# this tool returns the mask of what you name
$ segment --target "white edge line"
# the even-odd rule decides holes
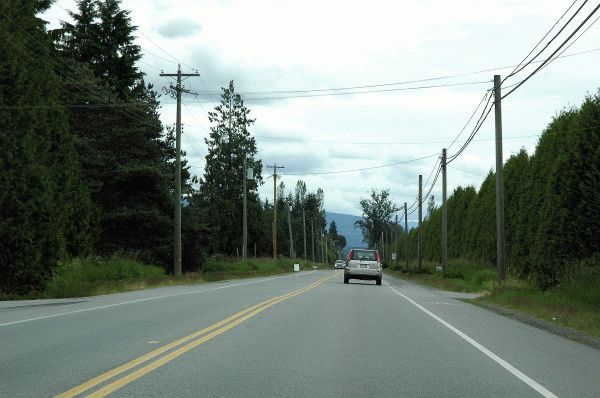
[[[442,319],[413,300],[405,295],[399,292],[388,283],[384,281],[384,282],[393,292],[402,297],[421,310],[442,324],[483,353],[539,393],[546,398],[558,398],[557,396],[513,366],[509,363],[501,358],[466,334],[449,323]]]
[[[177,293],[134,300],[111,304],[89,308],[64,312],[37,317],[3,323],[0,323],[0,327],[23,323],[67,315],[84,312],[102,309],[135,303],[171,297],[193,294],[200,294],[238,286],[249,285],[286,277],[304,275],[314,272],[315,271],[309,271],[303,274],[298,274],[292,273],[288,275],[270,277],[256,281],[245,282],[222,286],[210,289]]]

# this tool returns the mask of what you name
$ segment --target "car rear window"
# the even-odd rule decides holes
[[[352,260],[377,261],[376,260],[374,251],[366,250],[353,250],[352,255]]]

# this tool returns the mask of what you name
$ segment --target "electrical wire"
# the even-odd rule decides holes
[[[321,172],[295,173],[289,173],[285,172],[280,174],[287,176],[300,176],[317,175],[336,174],[353,172],[370,170],[389,167],[398,165],[405,164],[417,161],[434,157],[440,155],[437,153],[425,156],[398,162],[391,163],[375,166],[354,169],[333,171]]]
[[[486,119],[493,108],[493,104],[490,105],[490,101],[493,96],[490,95],[479,119],[474,128],[470,134],[468,138],[457,152],[453,155],[449,156],[447,160],[447,164],[449,164],[463,152],[469,144],[474,138],[477,133],[480,129]]]
[[[481,174],[469,171],[452,166],[453,167],[448,167],[456,170],[467,174],[471,174],[477,176],[485,178],[486,176]]]
[[[447,149],[449,149],[455,144],[457,140],[463,133],[483,103],[486,99],[487,96],[488,101],[489,103],[490,90],[487,90],[479,103],[473,112],[470,116],[465,124],[458,134],[450,144]]]
[[[283,94],[314,93],[336,91],[361,90],[361,89],[374,88],[402,85],[449,79],[463,77],[503,70],[505,69],[518,67],[520,65],[508,65],[504,66],[484,69],[475,71],[420,79],[385,83],[340,87],[312,89],[290,89],[286,90],[248,91],[239,91],[239,95],[266,95]],[[563,55],[555,58],[564,58],[576,56],[594,52],[600,51],[600,47],[592,49],[570,54]],[[218,95],[220,92],[214,91],[206,90],[205,95]],[[539,60],[531,62],[533,64],[543,62]]]
[[[550,60],[546,66],[548,66],[558,58],[579,40],[591,27],[595,25],[600,18],[600,15],[582,32],[566,47],[555,57]]]
[[[511,73],[504,78],[502,82],[514,75],[518,73],[525,68],[534,60],[546,50],[550,45],[570,23],[586,4],[588,0],[584,0],[580,7],[576,11],[556,34],[546,44],[530,61],[523,65],[523,64],[527,59],[550,33],[574,5],[578,1],[575,0],[567,9],[555,23],[551,28],[534,47],[519,64],[515,67]]]
[[[245,97],[246,102],[261,101],[268,101],[286,99],[309,98],[320,97],[339,96],[352,95],[376,93],[410,91],[429,89],[452,87],[486,84],[490,81],[472,81],[470,82],[454,83],[446,84],[432,85],[396,88],[371,90],[335,92],[314,94],[284,96],[266,97]]]
[[[266,141],[290,142],[293,143],[330,143],[335,144],[358,145],[415,145],[438,144],[446,144],[452,141],[416,141],[394,142],[368,141],[353,141],[331,140],[306,139],[298,138],[275,137],[269,136],[255,135],[254,137]],[[527,135],[503,137],[503,139],[508,140],[535,137],[539,137],[539,134],[531,134]],[[488,138],[484,139],[478,139],[472,141],[479,142],[493,141],[495,138]],[[467,141],[457,141],[463,143]]]
[[[599,3],[567,38],[561,44],[553,53],[532,72],[528,76],[522,80],[514,87],[507,93],[500,97],[503,99],[508,96],[512,93],[519,88],[532,77],[540,71],[544,66],[550,62],[551,58],[563,48],[567,43],[583,26],[597,11],[600,7]]]

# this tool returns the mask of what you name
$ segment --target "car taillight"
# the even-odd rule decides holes
[[[352,260],[352,256],[353,252],[352,250],[350,251],[349,251],[347,259],[348,261]]]
[[[380,262],[380,256],[378,251],[376,251],[375,254],[376,260],[379,265]]]

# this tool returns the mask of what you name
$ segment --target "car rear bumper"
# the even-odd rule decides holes
[[[382,270],[373,269],[353,268],[349,268],[344,271],[345,276],[349,278],[362,279],[376,279],[381,278],[382,274]]]

